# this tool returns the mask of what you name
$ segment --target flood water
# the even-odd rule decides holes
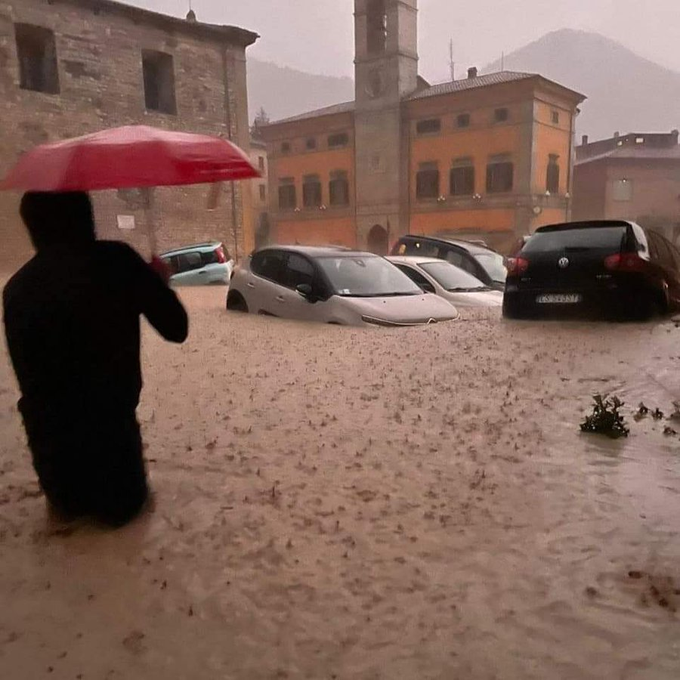
[[[680,514],[680,435],[664,435],[665,426],[680,430],[680,422],[632,419],[640,401],[669,415],[680,396],[680,330],[673,323],[623,324],[504,322],[496,311],[468,312],[460,322],[419,329],[362,331],[223,314],[223,290],[183,291],[192,316],[191,340],[182,348],[165,345],[147,329],[144,340],[146,386],[140,413],[156,500],[155,511],[124,531],[109,534],[86,526],[57,529],[47,521],[14,405],[17,395],[5,356],[0,362],[0,677],[31,680],[49,672],[53,678],[309,678],[517,680],[671,680],[680,674],[680,547],[676,528]],[[623,401],[631,437],[616,441],[580,433],[579,426],[595,393],[618,395]]]

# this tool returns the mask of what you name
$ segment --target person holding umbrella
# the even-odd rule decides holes
[[[23,155],[0,185],[0,189],[25,191],[20,211],[37,252],[34,258],[9,281],[3,295],[7,343],[22,394],[19,405],[38,478],[53,510],[68,517],[89,515],[116,527],[132,520],[146,504],[148,490],[139,426],[135,416],[142,386],[140,359],[140,318],[142,314],[166,340],[182,344],[188,335],[188,316],[175,294],[167,285],[168,271],[155,255],[150,266],[125,243],[96,241],[89,191],[212,183],[259,177],[259,173],[243,151],[226,139],[140,126],[126,126],[39,146]],[[147,216],[152,253],[157,252],[151,210]]]
[[[143,509],[149,495],[140,432],[135,414],[142,386],[140,359],[140,318],[142,314],[166,340],[181,344],[188,335],[188,316],[174,292],[167,286],[162,269],[155,271],[131,248],[123,243],[96,241],[92,207],[87,193],[26,193],[21,203],[21,214],[37,253],[8,283],[3,294],[6,340],[22,394],[19,404],[37,476],[55,515],[66,518],[89,516],[111,526],[123,526]]]

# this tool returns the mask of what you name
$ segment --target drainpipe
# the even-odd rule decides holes
[[[574,145],[575,137],[575,120],[579,113],[578,107],[575,108],[570,118],[569,160],[567,182],[567,190],[569,194],[569,198],[567,199],[566,220],[571,222],[572,214],[573,190],[573,174],[575,162],[576,162]]]
[[[229,97],[229,74],[227,48],[223,47],[221,56],[223,69],[224,83],[224,96],[225,116],[228,135],[228,139],[232,142],[232,118]],[[234,257],[237,263],[239,259],[238,236],[238,230],[237,225],[238,213],[236,203],[236,190],[235,181],[230,181],[232,223],[232,235],[234,246]]]

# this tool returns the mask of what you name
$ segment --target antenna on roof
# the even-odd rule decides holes
[[[506,53],[502,52],[501,61],[501,71],[505,71],[505,54]]]
[[[449,65],[450,69],[450,77],[452,82],[455,81],[455,72],[454,49],[454,43],[452,38],[449,45],[450,51]]]

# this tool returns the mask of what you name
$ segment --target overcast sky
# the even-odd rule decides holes
[[[421,75],[432,81],[447,80],[449,41],[453,37],[459,74],[472,64],[481,66],[554,30],[567,27],[595,31],[617,40],[642,55],[680,72],[680,0],[520,0],[419,0]],[[199,21],[243,26],[260,34],[262,39],[248,53],[253,57],[311,72],[333,75],[353,75],[353,0],[192,0]],[[123,0],[128,3],[180,16],[186,16],[190,0]]]

